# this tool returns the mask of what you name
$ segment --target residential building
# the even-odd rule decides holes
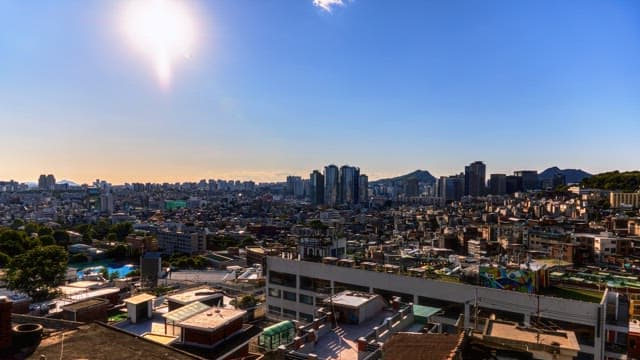
[[[482,196],[485,194],[486,174],[486,165],[480,161],[476,161],[465,167],[464,180],[464,195],[476,197]]]
[[[622,208],[640,208],[640,191],[632,193],[626,192],[611,192],[609,196],[609,201],[611,208],[617,209]]]
[[[339,170],[337,166],[333,165],[329,165],[325,167],[324,173],[325,187],[324,193],[325,199],[325,204],[331,207],[333,207],[338,204],[339,198]]]
[[[522,182],[523,191],[535,190],[539,188],[538,174],[537,170],[521,170],[516,172],[515,170],[514,175],[521,178]]]
[[[315,206],[322,205],[325,203],[325,199],[324,190],[325,182],[323,174],[318,170],[314,170],[310,175],[310,192],[311,204]]]
[[[199,232],[182,232],[166,230],[160,230],[157,234],[158,247],[162,253],[171,255],[177,253],[193,255],[206,251],[206,234]]]
[[[507,194],[507,176],[504,174],[491,174],[489,182],[489,193],[493,195],[503,195]]]

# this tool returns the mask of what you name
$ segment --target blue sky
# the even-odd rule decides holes
[[[5,0],[0,2],[0,179],[34,180],[42,172],[82,182],[100,178],[118,183],[126,181],[184,181],[204,178],[283,179],[288,174],[308,175],[309,171],[329,163],[358,165],[373,178],[426,169],[439,176],[455,173],[474,160],[484,160],[490,172],[508,172],[524,168],[541,170],[550,166],[582,168],[592,172],[637,169],[640,141],[640,1],[409,1],[351,0],[322,8],[312,0],[267,0],[183,1],[195,20],[197,37],[189,58],[175,63],[170,87],[160,87],[149,60],[130,48],[120,29],[124,1],[35,1]]]

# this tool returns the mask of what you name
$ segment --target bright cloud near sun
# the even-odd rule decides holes
[[[127,39],[135,50],[139,51],[142,55],[148,57],[160,85],[165,88],[169,86],[172,79],[174,67],[179,61],[187,59],[191,56],[196,38],[196,22],[191,10],[184,1],[176,0],[134,0],[126,3],[122,10],[122,29]]]
[[[319,7],[328,12],[332,12],[332,7],[337,6],[342,6],[345,4],[343,0],[313,0],[313,4],[318,7]]]

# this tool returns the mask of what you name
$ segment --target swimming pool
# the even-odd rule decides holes
[[[119,278],[123,278],[131,271],[135,270],[136,266],[131,264],[122,265],[112,264],[104,265],[97,264],[93,265],[88,265],[83,268],[77,272],[78,279],[83,279],[85,272],[96,273],[100,273],[105,266],[110,277],[112,273],[117,273]]]

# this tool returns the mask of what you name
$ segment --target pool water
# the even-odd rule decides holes
[[[123,278],[131,271],[135,270],[136,266],[131,264],[119,265],[110,264],[108,265],[101,265],[87,266],[77,272],[78,279],[82,279],[86,271],[90,271],[92,273],[96,272],[99,273],[102,269],[106,267],[110,277],[112,273],[117,273],[119,278]]]

